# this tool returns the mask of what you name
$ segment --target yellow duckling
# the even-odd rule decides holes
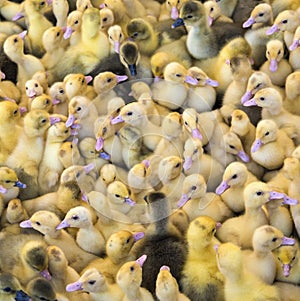
[[[41,61],[36,57],[30,54],[24,54],[24,43],[23,39],[24,39],[28,31],[23,31],[22,33],[14,35],[9,36],[5,41],[3,47],[5,53],[12,61],[16,63],[18,67],[17,82],[17,86],[20,90],[25,92],[24,90],[26,81],[30,79],[37,71],[44,71],[45,69]]]
[[[277,39],[269,41],[266,46],[266,56],[267,60],[259,69],[267,74],[268,74],[273,84],[279,86],[284,87],[287,76],[292,72],[292,68],[288,61],[289,60],[284,59],[284,46],[282,41]]]
[[[278,288],[281,299],[282,300],[286,300],[290,299],[292,301],[296,301],[298,297],[300,291],[298,285],[292,284],[292,283],[276,281],[274,284],[274,285]]]
[[[76,241],[79,246],[84,250],[90,253],[94,254],[98,256],[102,255],[104,253],[104,249],[105,241],[103,236],[101,232],[93,225],[92,221],[92,217],[89,210],[85,207],[81,206],[77,206],[69,210],[64,218],[61,222],[56,228],[57,230],[69,227],[74,227],[79,229],[76,235]]]
[[[66,94],[64,82],[55,82],[49,89],[49,96],[51,97],[53,106],[53,112],[57,114],[61,114],[67,116],[68,114],[68,98]]]
[[[31,108],[31,103],[34,98],[44,93],[44,90],[42,86],[37,79],[31,79],[26,81],[25,86],[26,95],[29,99],[28,100],[28,107]]]
[[[214,241],[214,236],[217,230],[218,226],[217,222],[210,217],[206,216],[200,216],[191,222],[187,231],[188,255],[184,265],[180,282],[183,293],[187,295],[192,300],[224,300],[224,278],[218,269],[217,264],[214,247],[215,239]]]
[[[114,25],[115,21],[114,14],[112,10],[105,6],[104,7],[100,9],[100,26],[101,30],[106,31],[109,27]]]
[[[243,251],[244,259],[244,264],[246,269],[257,276],[263,281],[268,284],[272,285],[275,279],[276,275],[276,262],[274,257],[272,251],[279,247],[283,245],[293,245],[295,242],[295,240],[291,238],[285,237],[281,231],[274,227],[267,225],[258,228],[254,231],[252,239],[252,243],[253,251],[247,250]]]
[[[298,243],[293,244],[295,245],[290,245],[282,246],[272,251],[276,260],[277,270],[276,276],[276,280],[280,281],[285,282],[296,284],[299,282],[300,272],[299,267],[300,269],[299,252],[299,247]]]
[[[189,301],[190,299],[186,296],[184,294],[180,293],[177,281],[176,280],[172,275],[168,266],[161,266],[160,271],[157,276],[156,283],[156,290],[155,292],[158,299],[160,301],[174,300],[181,301]]]
[[[62,144],[58,151],[58,158],[64,167],[65,168],[67,168],[75,164],[76,165],[82,165],[84,164],[84,160],[79,151],[77,144],[78,141],[75,139],[72,141],[67,141],[63,143]]]
[[[295,31],[294,34],[293,38],[293,42],[289,47],[289,56],[288,60],[293,70],[296,70],[300,68],[299,64],[297,60],[297,57],[299,54],[300,49],[299,48],[300,28],[300,26],[298,26]]]
[[[298,104],[300,100],[300,95],[298,91],[298,87],[297,85],[300,74],[300,72],[299,71],[295,71],[287,76],[286,80],[285,87],[286,96],[283,102],[283,107],[288,111],[294,114],[299,115],[300,115],[300,111],[298,105]]]
[[[130,261],[122,265],[117,274],[116,280],[118,285],[124,293],[124,298],[123,296],[122,301],[132,301],[138,299],[142,301],[153,301],[154,299],[151,293],[145,288],[141,287],[142,279],[142,268],[144,263],[147,258],[147,255],[143,255],[135,261]]]
[[[64,229],[59,230],[55,228],[60,224],[60,220],[55,213],[45,210],[40,210],[32,215],[29,219],[20,223],[21,228],[32,228],[44,235],[44,240],[50,245],[54,245],[58,247],[63,251],[66,256],[70,266],[79,272],[91,261],[97,258],[96,256],[83,250],[83,249],[78,246],[74,238],[68,233]]]
[[[219,245],[216,250],[218,266],[221,273],[224,275],[225,279],[224,290],[225,300],[239,301],[241,298],[245,298],[250,301],[259,300],[277,301],[281,300],[277,288],[264,282],[247,270],[243,262],[243,255],[241,249],[236,245],[230,242]]]
[[[255,229],[263,225],[269,224],[268,223],[267,215],[262,208],[264,204],[273,199],[283,199],[283,194],[271,190],[268,185],[262,182],[255,181],[248,184],[243,191],[245,211],[242,215],[228,219],[222,224],[222,226],[217,233],[217,237],[223,242],[232,242],[238,245],[244,249],[252,247],[252,237]]]
[[[121,301],[123,297],[123,293],[117,284],[109,284],[103,274],[98,271],[98,270],[94,268],[90,268],[84,272],[76,282],[69,283],[66,287],[67,292],[83,291],[88,292],[91,297],[91,300],[112,300]]]
[[[161,6],[160,14],[159,19],[159,21],[170,19],[176,20],[179,16],[179,12],[184,2],[186,2],[186,0],[180,0],[178,1],[172,0],[164,2]]]
[[[298,123],[300,120],[298,115],[295,115],[287,111],[283,107],[283,101],[282,97],[279,92],[275,89],[270,87],[271,88],[265,88],[255,93],[254,97],[248,101],[243,104],[246,106],[258,106],[262,108],[262,119],[272,119],[276,123],[278,127],[286,132],[290,138],[294,140],[296,145],[298,145],[299,139],[299,128]]]
[[[212,0],[204,2],[204,5],[207,12],[208,19],[208,23],[211,27],[215,22],[226,22],[233,23],[233,20],[222,13],[221,9],[217,1],[213,1]]]
[[[81,34],[82,15],[82,11],[74,10],[69,13],[67,17],[67,22],[65,31],[63,35],[63,38],[67,40],[68,38],[70,46],[74,46],[80,42]]]
[[[208,216],[212,218],[217,221],[222,222],[231,217],[233,217],[233,213],[222,200],[219,196],[211,192],[206,192],[206,184],[205,180],[202,175],[198,174],[191,174],[185,178],[182,187],[182,194],[178,202],[178,207],[182,207],[182,209],[186,212],[188,216],[190,221],[194,220],[199,216]]]
[[[30,110],[43,110],[49,113],[53,113],[53,104],[50,97],[48,96],[49,95],[44,93],[36,97],[31,101]],[[60,118],[57,116],[52,116],[50,117],[57,118],[55,117]]]
[[[125,37],[121,27],[118,25],[113,25],[108,28],[107,32],[110,44],[111,44],[111,48],[110,52],[113,53],[119,53],[120,51],[120,46],[123,41],[124,41]]]

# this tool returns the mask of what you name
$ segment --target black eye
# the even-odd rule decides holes
[[[34,223],[39,226],[41,225],[41,223],[37,221]]]
[[[65,130],[64,132],[65,134],[68,133],[68,130]],[[72,149],[72,144],[71,147]]]
[[[296,258],[295,255],[292,259],[293,262]]]
[[[71,150],[73,147],[72,143],[70,146]]]
[[[13,115],[16,115],[18,112],[17,108],[13,113]]]
[[[232,149],[236,149],[235,148],[233,145],[230,145],[228,146]]]
[[[237,174],[234,174],[232,177],[232,179],[236,179],[237,178]]]
[[[279,50],[278,53],[279,56],[281,54],[281,50]]]
[[[95,280],[91,280],[87,282],[91,285],[93,285],[97,282]]]
[[[107,131],[107,127],[104,127],[102,130],[102,135],[105,135]]]
[[[49,99],[46,99],[46,102],[44,103],[49,104],[50,100],[49,102]]]
[[[60,36],[60,32],[57,32],[56,36],[58,36],[56,37]]]
[[[13,290],[9,287],[6,287],[2,289],[4,292],[10,292]]]
[[[79,107],[75,110],[78,112],[81,111],[81,107]]]
[[[265,97],[260,97],[260,100],[263,101],[265,100]]]
[[[59,92],[60,94],[64,94],[64,90],[62,89],[60,89]]]
[[[197,187],[196,186],[192,186],[191,189],[192,190],[196,190]]]
[[[179,74],[175,74],[176,77],[181,77],[183,75]]]
[[[130,269],[130,271],[134,271],[135,270],[134,266],[131,266]]]
[[[118,108],[116,111],[116,113],[119,113],[121,109],[122,108]]]
[[[194,17],[191,15],[189,15],[185,18],[190,19]]]
[[[74,23],[74,24],[78,24],[79,22],[77,19]]]
[[[115,197],[119,198],[121,196],[119,194],[115,194]]]
[[[137,37],[138,36],[138,32],[134,32],[136,33],[133,33],[132,37]]]
[[[126,241],[126,245],[127,244],[130,242],[130,238],[129,237]]]
[[[184,121],[184,123],[187,127],[188,126],[188,122],[186,121]]]
[[[179,164],[178,162],[175,166],[175,168],[177,168],[181,166],[180,162]]]
[[[262,191],[257,191],[256,194],[258,196],[260,196],[264,194]]]
[[[45,2],[43,1],[41,2],[40,3],[41,6],[45,5]]]
[[[79,178],[80,174],[80,172],[79,172],[77,173],[76,173],[75,177],[78,178]]]
[[[6,180],[5,183],[11,183],[11,181],[10,180]]]
[[[276,242],[277,240],[277,238],[275,236],[272,240],[272,242]]]
[[[73,216],[72,217],[73,220],[78,220],[80,218],[76,215],[75,215]]]
[[[18,38],[14,38],[13,42],[16,43],[18,42]]]
[[[264,13],[259,13],[258,15],[259,17],[263,17],[264,15]]]
[[[193,154],[196,154],[198,151],[198,149],[195,149],[193,152]]]
[[[287,24],[288,23],[288,19],[287,21],[286,19],[282,21],[283,24]]]
[[[109,84],[112,80],[112,78],[108,78],[107,81]]]
[[[103,21],[106,22],[107,22],[107,17],[103,18]]]
[[[119,38],[123,37],[122,36],[121,32],[119,35]]]
[[[133,115],[133,112],[129,112],[128,111],[127,116],[129,116]]]
[[[42,123],[46,123],[47,120],[46,119],[42,119],[41,122]]]
[[[258,89],[261,85],[261,83],[258,83],[255,87],[255,89]]]
[[[35,85],[36,89],[38,86],[38,84],[36,82]]]
[[[265,136],[268,136],[269,134],[269,132],[267,132],[266,131]]]
[[[212,6],[210,9],[210,12],[213,12],[214,10],[214,8]]]

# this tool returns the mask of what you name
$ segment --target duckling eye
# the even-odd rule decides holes
[[[84,84],[85,83],[85,79],[83,78],[82,80],[82,84]]]
[[[35,85],[36,89],[38,86],[38,84],[36,82]]]
[[[34,223],[39,226],[41,225],[41,223],[37,221]]]
[[[60,32],[57,32],[56,36],[58,37],[60,34]]]
[[[196,154],[198,151],[198,149],[195,149],[193,152],[193,154]]]
[[[268,136],[269,134],[269,132],[267,132],[266,131],[265,136]]]
[[[278,53],[279,56],[281,54],[281,50],[279,50]]]
[[[92,154],[96,153],[92,150],[89,152]]]
[[[260,97],[260,100],[263,101],[265,100],[265,97]]]
[[[41,122],[42,123],[46,123],[47,120],[46,119],[42,119]]]
[[[75,110],[78,112],[81,111],[81,107],[79,107]]]
[[[176,73],[178,74],[175,74],[176,77],[181,77],[183,75]]]
[[[214,10],[213,6],[212,8],[211,6],[210,12],[213,12]]]
[[[130,271],[134,271],[135,270],[134,266],[131,266],[130,269]]]
[[[65,130],[64,132],[65,134],[68,133],[68,130]],[[71,147],[72,149],[72,144]]]
[[[74,24],[78,24],[79,22],[77,19],[74,23]]]
[[[191,190],[194,190],[192,191],[196,190],[197,187],[195,185],[191,187]]]
[[[107,81],[109,84],[112,80],[112,78],[108,78]]]
[[[49,104],[49,99],[46,99],[45,103],[48,104]]]
[[[93,285],[97,282],[95,280],[91,280],[87,282],[91,285]]]
[[[130,238],[129,237],[126,241],[126,245],[127,244],[130,242]]]
[[[71,150],[73,147],[72,143],[70,146]]]
[[[41,2],[40,3],[41,6],[45,5],[45,2],[43,1]]]
[[[292,259],[293,262],[296,258],[295,255]]]
[[[236,149],[235,148],[233,145],[230,145],[228,146],[232,149]]]
[[[255,89],[259,88],[261,85],[261,83],[258,83],[255,87]]]
[[[80,174],[80,172],[79,172],[77,173],[76,173],[75,177],[78,178],[79,178]]]
[[[258,196],[260,196],[264,194],[262,191],[257,191],[256,194]]]
[[[10,292],[13,290],[9,287],[6,287],[2,289],[4,292]]]
[[[107,131],[107,127],[104,127],[102,130],[102,134],[105,135]]]
[[[264,15],[264,13],[259,13],[258,15],[259,17],[263,17]]]
[[[62,89],[60,89],[59,92],[60,94],[64,94],[64,90]]]
[[[116,113],[119,113],[121,109],[122,108],[118,108],[116,111]]]
[[[11,181],[10,180],[6,180],[5,183],[10,183]]]
[[[119,194],[115,194],[115,197],[119,198],[121,196]]]
[[[272,242],[276,242],[277,240],[277,238],[275,236],[272,240]]]
[[[189,15],[185,18],[190,19],[194,17],[191,15]]]
[[[132,37],[137,37],[138,36],[138,32],[134,32],[136,33],[133,33]]]
[[[18,112],[17,108],[13,113],[13,115],[16,115]]]
[[[122,36],[121,32],[119,35],[119,38],[123,37]]]
[[[114,176],[113,180],[116,180],[116,176]]]
[[[127,116],[129,116],[133,115],[133,112],[129,112],[128,111]]]
[[[288,22],[288,20],[286,19],[282,21],[282,24],[287,24]]]
[[[236,179],[237,178],[237,174],[234,174],[232,177],[232,179]]]
[[[105,17],[104,19],[103,17],[103,22],[107,22],[107,17]]]
[[[187,127],[188,126],[188,122],[186,121],[184,121],[184,123]]]
[[[179,162],[175,165],[175,169],[176,168],[180,167],[181,164]]]
[[[74,215],[73,217],[72,215],[72,220],[78,220],[79,219],[78,215]]]

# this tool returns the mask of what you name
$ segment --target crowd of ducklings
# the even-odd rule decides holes
[[[0,301],[138,301],[158,300],[163,301],[297,301],[300,294],[300,76],[300,0],[294,0],[221,0],[199,1],[177,0],[25,0],[21,2],[0,0],[0,98],[0,224]]]

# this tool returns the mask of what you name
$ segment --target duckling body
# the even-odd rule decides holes
[[[283,106],[285,109],[293,114],[300,115],[300,112],[298,108],[298,104],[300,99],[298,91],[298,87],[296,84],[300,75],[300,71],[295,71],[287,76],[286,80],[285,87],[286,96],[283,102]]]
[[[216,231],[217,223],[212,218],[205,216],[200,216],[191,222],[187,231],[188,252],[187,259],[184,265],[180,282],[181,283],[183,292],[192,300],[224,300],[224,294],[223,290],[224,284],[224,277],[219,271],[217,265],[215,254],[213,238]]]

